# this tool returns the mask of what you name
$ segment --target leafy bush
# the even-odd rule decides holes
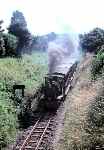
[[[95,57],[92,62],[91,70],[92,78],[95,79],[96,79],[97,76],[102,73],[102,71],[104,64],[104,52],[99,51],[97,55]]]
[[[96,52],[100,46],[101,47],[104,43],[104,30],[99,28],[96,28],[94,29],[90,32],[86,34],[82,35],[80,35],[80,43],[82,47],[82,48],[86,53],[86,51],[91,52]]]
[[[9,94],[4,91],[1,92],[1,88],[0,90],[0,149],[8,144],[13,141],[16,133],[17,123],[16,110],[9,98]],[[2,85],[3,87],[3,84]]]
[[[95,147],[99,149],[102,149],[102,146],[104,146],[104,89],[103,89],[104,87],[101,87],[100,94],[99,92],[98,96],[96,96],[89,108],[88,114],[87,117],[87,124],[85,130],[86,128],[86,132],[90,134],[89,139],[88,138],[89,142],[89,146],[95,149]]]
[[[3,34],[4,30],[2,29],[2,25],[3,21],[1,19],[0,21],[0,56],[4,56],[5,54],[5,45],[3,37]]]
[[[5,50],[6,48],[5,53],[5,55],[8,56],[15,56],[16,54],[16,50],[18,42],[18,41],[17,37],[11,34],[4,34],[3,36],[5,44]]]
[[[89,116],[90,128],[92,128],[92,131],[94,129],[93,126],[97,128],[100,127],[102,127],[104,124],[104,94],[102,95],[101,95],[97,97],[96,98],[94,102],[93,102],[89,111],[89,115],[88,113]]]
[[[4,21],[0,21],[0,56],[2,57],[7,56],[11,56],[16,55],[16,50],[18,41],[17,37],[11,34],[7,34],[5,33],[4,35],[3,31],[5,30],[2,30],[2,26],[1,26],[3,22]]]

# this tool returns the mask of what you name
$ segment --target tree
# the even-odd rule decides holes
[[[3,20],[0,20],[0,56],[4,56],[5,54],[5,45],[3,37],[3,33],[4,29],[2,29],[2,26]]]
[[[14,11],[16,12],[13,12],[13,15],[11,19],[11,23],[8,29],[9,33],[10,33],[18,37],[19,42],[18,43],[17,49],[16,51],[18,55],[22,55],[20,54],[22,53],[26,52],[25,53],[29,51],[29,48],[31,44],[32,38],[30,33],[27,28],[27,24],[24,15],[23,17],[23,13],[18,11]]]
[[[15,36],[11,34],[4,34],[3,37],[5,45],[5,56],[16,56],[16,50],[18,42],[18,38]]]
[[[99,28],[96,28],[94,29],[90,32],[86,34],[82,35],[80,35],[80,43],[82,47],[83,50],[91,52],[97,52],[98,50],[99,49],[100,49],[103,44],[104,46],[104,30]]]
[[[13,16],[11,18],[11,25],[16,25],[17,24],[21,26],[21,28],[25,28],[26,29],[27,28],[27,24],[24,16],[23,13],[17,10],[13,12]]]

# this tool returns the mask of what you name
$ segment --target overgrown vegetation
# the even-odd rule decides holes
[[[11,34],[3,34],[3,36],[5,47],[5,55],[3,56],[16,56],[17,54],[16,55],[16,50],[18,43],[18,38],[15,36]]]
[[[88,52],[95,52],[96,53],[99,49],[99,47],[100,49],[103,44],[104,46],[104,30],[99,28],[96,28],[94,29],[88,33],[87,33],[83,35],[78,36],[80,37],[80,43],[83,50],[83,51]]]
[[[22,117],[24,117],[25,113],[25,106],[28,106],[28,100],[26,99],[29,99],[28,95],[34,95],[36,89],[40,86],[43,81],[43,76],[46,74],[47,70],[47,57],[46,53],[39,53],[37,52],[32,55],[22,55],[25,53],[31,54],[32,50],[34,50],[34,42],[36,45],[36,42],[37,38],[30,33],[27,27],[27,23],[24,16],[22,12],[16,11],[14,11],[11,20],[11,22],[8,28],[8,33],[4,33],[4,29],[3,31],[2,26],[3,21],[1,19],[0,24],[0,76],[0,149],[1,149],[7,145],[12,141],[14,140],[15,135],[17,131],[20,126],[20,120],[24,121]],[[15,85],[16,84],[21,84],[25,85],[25,98],[19,97],[14,97],[12,93],[13,93],[13,85]],[[27,110],[26,112],[28,116],[28,114]]]
[[[96,79],[98,76],[102,74],[103,71],[104,73],[104,52],[100,51],[99,51],[95,57],[93,59],[91,69],[92,79]]]
[[[11,34],[5,33],[4,34],[4,30],[1,29],[3,27],[2,26],[3,21],[0,21],[0,27],[1,31],[0,32],[0,57],[12,56],[16,56],[17,55],[16,50],[18,43],[18,38],[15,36]]]
[[[104,30],[99,28],[96,28],[94,29],[88,33],[79,36],[80,38],[80,44],[82,48],[82,51],[85,52],[93,52],[95,54],[94,58],[92,62],[91,71],[92,79],[96,79],[98,76],[102,74],[104,66]]]
[[[32,36],[28,30],[27,25],[27,23],[24,16],[22,12],[18,11],[14,11],[13,14],[13,16],[11,18],[11,23],[8,29],[9,33],[10,33],[17,37],[19,41],[18,44],[16,51],[17,55],[19,55],[19,56],[23,53],[31,53],[31,52]]]
[[[56,144],[56,149],[61,150],[61,149],[72,150],[86,149],[90,150],[91,149],[103,149],[104,147],[104,30],[97,28],[95,28],[95,29],[87,34],[81,35],[80,38],[80,43],[82,47],[82,51],[86,53],[90,52],[89,56],[94,55],[90,60],[90,63],[88,63],[88,57],[86,60],[87,53],[84,59],[85,59],[86,62],[83,61],[77,73],[79,72],[79,77],[76,77],[77,79],[75,86],[72,90],[67,99],[66,104],[64,109],[65,113],[63,118],[64,122],[64,124],[62,127],[61,131],[59,131],[59,137],[57,136],[56,140],[59,138],[59,142],[58,140]],[[80,68],[85,68],[81,70],[80,69]]]
[[[89,136],[89,141],[90,141],[89,143],[90,147],[98,147],[102,149],[102,146],[104,146],[104,93],[103,95],[104,90],[103,92],[104,89],[100,89],[102,90],[102,94],[100,91],[100,95],[97,96],[93,102],[89,109],[89,112],[87,118],[88,125],[87,128],[87,132],[91,134],[91,139]]]
[[[55,144],[57,150],[64,150],[62,149],[69,150],[85,150],[100,149],[104,149],[104,80],[103,75],[101,76],[94,82],[91,81],[91,71],[90,73],[92,59],[93,57],[90,58],[90,62],[88,61],[90,56],[90,53],[89,56],[85,58],[84,57],[85,61],[82,61],[82,62],[79,67],[75,76],[76,82],[74,81],[76,83],[74,87],[70,93],[68,95],[66,100],[64,109],[62,114],[59,114],[63,120],[61,128],[57,130],[56,141],[56,146]]]
[[[1,149],[8,144],[13,141],[16,133],[16,130],[18,126],[16,113],[16,109],[14,105],[13,106],[13,102],[10,99],[10,93],[5,92],[5,87],[3,87],[3,83],[1,81],[0,83],[0,149]]]
[[[43,53],[35,53],[31,56],[26,56],[26,55],[21,59],[22,58],[15,59],[17,58],[4,58],[0,59],[0,148],[4,147],[5,146],[12,141],[15,136],[17,130],[19,126],[18,121],[18,116],[21,112],[22,107],[20,107],[26,104],[25,99],[21,99],[21,97],[19,102],[13,100],[19,100],[17,99],[13,99],[12,91],[14,83],[15,84],[21,84],[25,85],[26,89],[25,90],[25,94],[34,94],[36,90],[39,86],[43,80],[43,77],[44,75],[47,71],[47,66],[45,63],[47,60],[47,56]],[[39,57],[44,60],[43,63],[40,63],[41,60],[36,58]],[[35,59],[35,64],[34,62]]]

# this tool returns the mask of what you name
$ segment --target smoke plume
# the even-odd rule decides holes
[[[78,40],[77,36],[73,36],[66,34],[62,34],[64,35],[58,35],[57,39],[53,41],[48,44],[48,61],[49,73],[57,72],[61,72],[62,73],[66,72],[69,67],[77,60],[79,56],[78,47]]]

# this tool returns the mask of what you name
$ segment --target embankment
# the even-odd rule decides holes
[[[100,78],[94,82],[95,81],[91,81],[91,66],[93,55],[91,54],[86,54],[86,55],[80,63],[76,72],[75,75],[73,82],[73,88],[69,93],[63,106],[59,112],[58,113],[58,123],[56,131],[56,134],[54,142],[54,149],[57,150],[87,150],[99,148],[101,149],[103,147],[104,143],[104,120],[103,122],[104,116],[104,98],[100,98],[101,96],[103,97],[104,89],[103,79],[101,78]]]

